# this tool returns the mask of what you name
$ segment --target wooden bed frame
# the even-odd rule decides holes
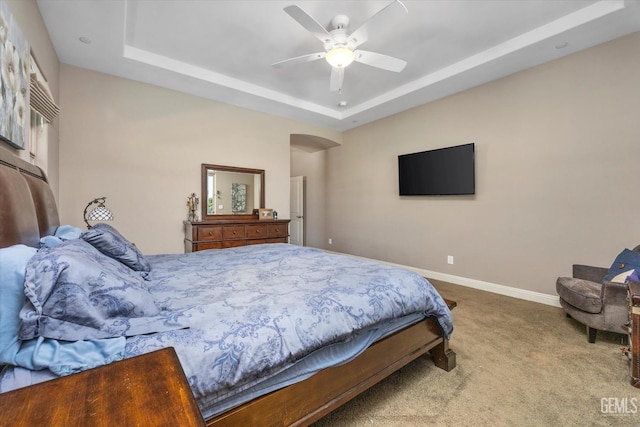
[[[436,366],[450,372],[455,367],[456,359],[435,318],[428,318],[403,329],[373,344],[363,353],[352,361],[340,366],[326,369],[308,379],[260,397],[205,421],[208,426],[269,425],[309,425],[343,404],[418,357],[429,352],[433,358]],[[38,248],[40,238],[54,233],[59,223],[59,219],[55,200],[44,173],[40,169],[17,157],[5,149],[0,147],[0,247],[7,247],[19,243]],[[455,302],[447,301],[451,309],[455,306]]]

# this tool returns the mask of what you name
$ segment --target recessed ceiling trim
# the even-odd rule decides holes
[[[376,107],[400,97],[405,96],[459,75],[505,57],[515,52],[521,51],[540,42],[558,35],[626,8],[624,0],[603,0],[542,26],[457,62],[451,65],[438,70],[388,92],[345,110],[342,115],[344,119]]]
[[[493,47],[392,90],[347,109],[343,109],[339,111],[297,98],[200,67],[135,47],[127,43],[125,34],[123,53],[124,58],[136,61],[214,84],[227,87],[245,93],[298,108],[341,121],[375,108],[401,97],[421,90],[482,66],[488,63],[585,24],[625,8],[625,0],[603,0],[598,2]],[[125,21],[128,16],[125,11]]]
[[[341,120],[343,115],[341,113],[334,110],[275,91],[237,79],[200,67],[134,47],[125,43],[123,50],[123,57],[127,59],[140,62],[145,64],[218,85],[227,87],[242,92],[295,107],[326,116],[335,119]]]
[[[282,8],[291,3],[285,0],[229,2],[183,2],[149,2],[142,0],[116,0],[105,2],[78,0],[36,0],[58,56],[63,63],[163,87],[244,108],[342,131],[403,111],[621,37],[640,30],[640,0],[593,0],[523,1],[523,14],[518,15],[518,2],[496,2],[492,0],[460,0],[474,7],[457,9],[441,2],[411,2],[406,28],[398,28],[399,32],[413,41],[414,49],[406,49],[412,67],[395,79],[381,80],[381,85],[372,87],[364,82],[352,82],[347,93],[337,97],[325,90],[325,81],[304,68],[296,75],[283,80],[271,72],[269,52],[289,37],[282,27],[271,23],[269,17],[282,16]],[[247,58],[247,64],[240,74],[235,72],[243,61],[241,53],[235,62],[218,63],[212,58],[225,58],[227,36],[241,45],[246,42],[262,48]],[[346,2],[341,5],[352,15],[368,16],[364,9],[376,9],[377,0]],[[187,37],[197,37],[198,33],[207,36],[196,39],[210,40],[211,53],[199,62],[198,52],[204,52],[206,45],[189,44]],[[304,3],[318,15],[324,14],[326,2],[316,0]],[[193,34],[180,26],[193,21],[206,26]],[[467,40],[471,34],[478,38],[476,51],[456,42]],[[167,25],[177,10],[180,17],[172,28],[177,37],[168,36]],[[90,37],[94,43],[84,49],[77,40],[80,35]],[[436,27],[428,18],[430,10],[443,19]],[[179,56],[173,55],[185,42],[189,47]],[[554,47],[565,40],[570,45],[560,51]],[[260,17],[245,14],[248,9],[259,11]],[[151,38],[156,30],[163,35],[161,40]],[[337,106],[340,100],[348,101],[346,107]],[[475,11],[480,16],[471,16],[467,9]],[[532,29],[524,35],[518,28]],[[492,24],[483,28],[483,19]],[[400,45],[396,53],[400,55],[404,48]],[[375,74],[362,72],[368,79]],[[416,55],[421,48],[427,55]],[[200,13],[190,19],[194,11]]]
[[[128,43],[128,30],[133,23],[129,18],[130,12],[130,1],[125,0],[124,6],[123,47],[123,58],[135,61],[176,73],[252,95],[325,116],[333,119],[342,120],[343,116],[342,112],[325,107],[321,105],[283,94],[283,93],[276,91],[200,67],[146,50],[138,48]]]

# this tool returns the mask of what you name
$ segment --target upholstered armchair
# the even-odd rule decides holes
[[[597,329],[622,334],[627,334],[626,326],[629,321],[627,297],[627,284],[623,283],[625,279],[620,279],[624,274],[615,278],[616,281],[605,280],[605,277],[611,276],[611,272],[618,260],[610,269],[583,265],[573,265],[573,277],[558,277],[556,284],[556,289],[560,299],[560,303],[568,316],[587,326],[587,336],[590,343],[595,343]],[[640,245],[632,250],[636,253],[640,253]],[[621,268],[627,271],[624,263],[618,263]]]

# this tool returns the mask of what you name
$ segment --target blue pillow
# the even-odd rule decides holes
[[[76,239],[80,237],[83,231],[82,229],[69,225],[60,225],[56,230],[54,234],[57,238],[58,237],[64,241],[65,240]]]
[[[31,339],[39,336],[70,341],[128,336],[177,329],[183,327],[172,321],[172,313],[161,313],[146,287],[146,283],[137,273],[121,263],[104,255],[82,239],[67,240],[54,248],[42,248],[27,264],[24,288],[27,299],[20,313],[21,322],[20,339]]]
[[[82,229],[69,225],[60,225],[55,231],[54,235],[43,236],[40,240],[40,247],[52,247],[56,246],[66,240],[75,239],[79,238],[82,233]]]
[[[60,244],[63,240],[61,238],[54,236],[49,235],[42,237],[40,240],[40,248],[44,247],[48,247],[48,248],[56,246]]]
[[[623,273],[632,274],[633,270],[640,270],[640,252],[633,251],[625,248],[616,258],[602,281],[610,281]]]
[[[106,364],[124,357],[125,337],[100,340],[73,342],[61,342],[41,337],[35,340],[21,341],[18,336],[20,327],[19,313],[25,302],[24,288],[25,270],[28,262],[36,252],[36,249],[23,245],[17,245],[0,249],[0,316],[0,363],[18,366],[33,370],[48,369],[57,374],[62,375]]]
[[[148,274],[151,268],[148,261],[135,245],[130,242],[119,233],[116,229],[109,225],[104,223],[99,223],[86,232],[82,233],[81,237],[105,255],[121,262],[133,270]]]
[[[10,364],[20,348],[20,341],[18,337],[18,333],[20,326],[20,319],[18,314],[24,303],[25,297],[23,288],[25,271],[27,263],[36,252],[36,249],[23,245],[16,245],[6,248],[0,248],[0,362]]]

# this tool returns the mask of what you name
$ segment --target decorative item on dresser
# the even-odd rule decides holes
[[[286,219],[276,220],[260,220],[256,217],[250,216],[232,220],[228,219],[211,220],[196,222],[185,221],[185,253],[209,249],[220,249],[254,244],[271,243],[288,243],[289,230],[288,229],[290,220]]]
[[[631,352],[631,364],[630,368],[631,384],[635,387],[640,388],[640,282],[630,281],[628,285],[629,319],[630,323],[629,332],[629,345]]]
[[[199,221],[199,219],[197,213],[196,213],[198,208],[199,200],[199,199],[194,192],[188,197],[187,202],[187,204],[189,208],[189,214],[187,220],[190,221]]]
[[[274,213],[273,209],[260,209],[259,212],[259,219],[261,220],[263,220],[278,219],[274,217]]]

